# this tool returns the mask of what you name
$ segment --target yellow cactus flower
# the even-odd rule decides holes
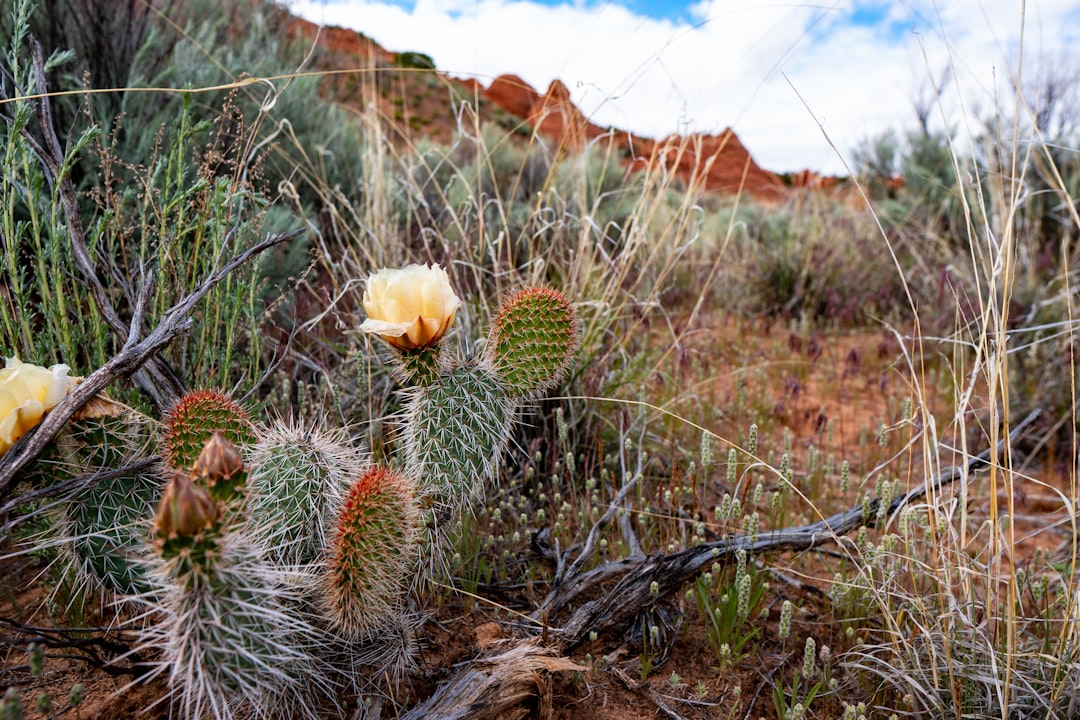
[[[46,412],[52,409],[66,396],[68,389],[68,365],[58,364],[47,368],[19,361],[17,357],[5,358],[5,367],[0,372],[0,455],[4,454],[20,438],[39,423]]]
[[[452,324],[460,302],[450,285],[446,271],[437,264],[431,266],[415,264],[399,269],[383,269],[369,276],[362,303],[369,318],[361,325],[360,330],[378,335],[391,344],[403,350],[417,349],[432,346],[440,340]]]

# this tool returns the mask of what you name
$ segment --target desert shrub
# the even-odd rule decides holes
[[[909,278],[906,288],[904,275],[916,266],[911,248],[897,248],[899,270],[890,257],[871,218],[826,198],[808,196],[796,199],[779,209],[751,206],[745,209],[724,264],[731,270],[718,287],[721,302],[733,309],[753,316],[762,314],[786,318],[806,318],[815,322],[832,322],[850,325],[879,320],[900,320],[910,317],[911,309],[907,290],[921,291],[920,283]]]
[[[395,59],[395,63],[398,67],[410,69],[435,70],[435,63],[429,55],[420,52],[412,51],[405,51],[398,54]]]
[[[162,104],[148,103],[147,115],[119,120],[105,116],[109,107],[88,102],[75,113],[72,126],[59,126],[59,143],[68,148],[63,173],[77,183],[70,216],[65,217],[65,202],[57,193],[55,179],[46,176],[28,140],[40,136],[28,103],[9,104],[0,138],[7,160],[0,190],[5,264],[1,281],[9,290],[0,303],[0,320],[6,337],[4,352],[43,362],[66,362],[82,374],[101,366],[124,343],[124,337],[108,328],[84,282],[67,238],[75,223],[85,233],[95,272],[108,281],[110,299],[122,319],[132,312],[141,284],[153,283],[144,323],[155,323],[169,307],[218,266],[258,241],[266,229],[296,228],[296,221],[278,208],[269,213],[262,157],[249,151],[259,140],[263,114],[236,93],[221,92],[217,108],[194,102],[192,96],[177,96]],[[259,376],[266,355],[262,341],[266,302],[281,295],[281,284],[269,285],[259,277],[257,266],[248,266],[211,292],[185,339],[162,353],[184,384],[249,387]],[[21,93],[35,87],[21,33],[7,52]],[[139,105],[131,92],[120,105]],[[172,59],[185,49],[177,44]]]

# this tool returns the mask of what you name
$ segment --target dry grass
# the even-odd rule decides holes
[[[397,389],[375,347],[352,332],[364,318],[359,299],[368,272],[411,262],[440,262],[465,301],[455,330],[466,352],[475,352],[499,300],[523,284],[552,284],[573,299],[583,321],[583,347],[574,372],[557,396],[537,403],[491,494],[458,527],[449,573],[413,599],[436,625],[496,619],[518,632],[560,573],[559,552],[585,543],[596,526],[586,571],[641,553],[672,553],[733,533],[764,533],[907,492],[1009,436],[1011,424],[1035,405],[1049,418],[1036,439],[1006,448],[987,468],[944,490],[926,485],[926,500],[893,516],[872,517],[856,537],[835,537],[829,551],[758,558],[760,565],[712,567],[694,586],[655,600],[628,634],[591,640],[572,658],[587,670],[577,685],[558,689],[582,701],[581,716],[598,711],[589,688],[609,682],[691,717],[714,716],[718,705],[768,716],[852,717],[1073,718],[1080,714],[1080,597],[1073,285],[1077,264],[1075,174],[1038,141],[1026,146],[1007,132],[977,159],[953,154],[954,227],[965,227],[964,237],[942,236],[938,222],[909,215],[902,229],[864,208],[820,194],[796,194],[784,208],[760,208],[745,198],[709,198],[655,168],[629,175],[603,140],[576,155],[531,134],[499,131],[465,103],[457,111],[459,129],[449,147],[395,142],[401,133],[374,110],[350,114],[336,135],[321,137],[291,127],[285,87],[277,104],[262,102],[232,130],[264,167],[288,169],[257,222],[303,222],[311,238],[308,255],[286,260],[292,295],[270,301],[260,326],[245,305],[250,368],[261,367],[256,338],[273,325],[291,341],[260,395],[278,413],[330,418],[386,456],[398,407]],[[42,326],[31,327],[20,306],[54,288],[11,292],[28,274],[13,266],[4,269],[3,317],[21,349],[40,348]],[[1072,223],[1048,266],[1030,190],[1037,179]],[[194,382],[233,376],[212,364],[214,339],[206,334],[189,369]],[[19,183],[10,182],[3,221],[11,239],[22,207]],[[1009,127],[1030,127],[1027,110],[1018,99]],[[831,651],[803,664],[807,637]],[[376,92],[377,72],[362,72],[358,81]],[[563,660],[541,659],[546,669],[577,669]],[[547,689],[529,667],[523,686]],[[387,701],[417,697],[383,686]],[[237,301],[254,296],[252,284],[233,289]],[[794,602],[794,618],[782,624],[784,601]],[[219,250],[229,226],[221,221],[213,247]],[[596,525],[618,499],[613,523]],[[34,256],[29,244],[7,258]],[[134,273],[131,257],[114,267]]]

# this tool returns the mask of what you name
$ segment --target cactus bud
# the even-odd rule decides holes
[[[220,481],[229,479],[245,470],[242,458],[236,446],[226,438],[225,434],[220,430],[215,430],[196,459],[193,468],[194,474],[207,479],[211,488]]]
[[[155,535],[163,542],[184,538],[193,538],[217,522],[219,514],[217,505],[206,489],[196,484],[190,476],[180,472],[176,472],[166,487],[158,506],[154,527]]]

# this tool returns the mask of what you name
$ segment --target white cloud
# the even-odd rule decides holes
[[[818,121],[846,158],[859,140],[887,129],[913,125],[912,99],[950,60],[957,69],[950,89],[985,109],[992,105],[995,90],[1005,93],[1019,43],[1020,11],[1016,0],[914,0],[884,3],[838,0],[828,5],[747,0],[703,0],[687,7],[684,21],[657,19],[636,15],[616,0],[601,4],[578,1],[551,6],[525,0],[418,0],[414,3],[372,0],[293,0],[291,10],[312,21],[358,29],[392,50],[415,50],[431,55],[440,69],[458,76],[476,76],[485,84],[501,73],[516,73],[542,92],[555,77],[566,82],[576,103],[600,126],[612,125],[652,137],[687,131],[716,132],[732,125],[761,165],[779,171],[806,168],[843,174],[843,164],[825,140]],[[1036,66],[1039,53],[1061,62],[1071,42],[1080,42],[1080,2],[1076,0],[1028,0],[1026,22],[1026,62]],[[851,19],[857,7],[882,10],[873,24],[854,24]],[[960,105],[958,96],[944,101],[951,116]]]

